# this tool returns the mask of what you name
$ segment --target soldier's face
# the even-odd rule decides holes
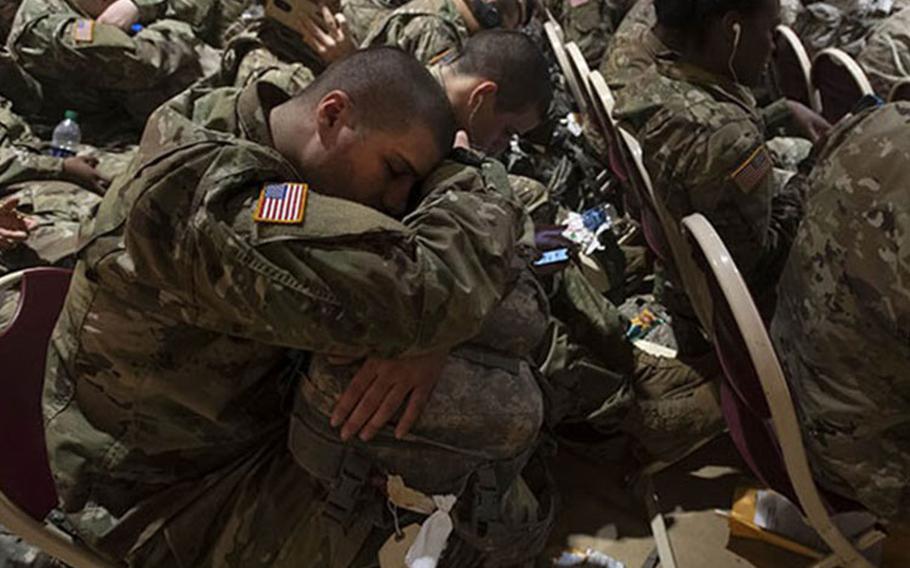
[[[741,36],[734,60],[734,65],[739,82],[748,86],[755,86],[760,85],[774,48],[774,31],[780,23],[780,5],[779,0],[765,0],[762,7],[747,17],[742,18],[742,24]]]
[[[456,114],[459,118],[459,127],[467,132],[472,146],[491,155],[496,155],[507,149],[511,136],[525,134],[538,126],[542,119],[537,109],[532,105],[526,110],[511,112],[496,109],[496,84],[486,80],[476,88],[465,104],[468,108],[456,109]]]
[[[437,148],[431,129],[418,125],[403,128],[401,132],[395,132],[356,126],[340,135],[338,141],[325,165],[326,171],[320,177],[331,181],[324,182],[322,187],[332,195],[357,202],[374,208],[397,218],[405,213],[412,191],[443,157],[443,151]]]

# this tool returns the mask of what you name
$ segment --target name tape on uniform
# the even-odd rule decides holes
[[[80,18],[75,21],[73,29],[73,40],[77,43],[91,43],[93,40],[95,21],[91,19]]]
[[[287,224],[295,224],[303,221],[309,187],[304,183],[273,183],[264,185],[261,191],[258,203],[254,211],[254,221]]]
[[[749,157],[746,161],[742,164],[731,174],[731,178],[743,192],[748,192],[761,182],[772,171],[772,160],[766,148],[763,144],[757,148]]]

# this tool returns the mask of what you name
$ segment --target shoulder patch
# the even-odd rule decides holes
[[[772,171],[772,160],[765,146],[761,145],[739,166],[731,173],[730,177],[743,192],[749,192],[765,178]]]
[[[90,43],[93,41],[95,21],[91,19],[77,18],[73,28],[73,39],[75,43]]]
[[[258,222],[263,222],[285,224],[298,224],[303,221],[309,187],[304,183],[271,183],[264,186],[260,192],[260,196],[253,215],[253,219]]]

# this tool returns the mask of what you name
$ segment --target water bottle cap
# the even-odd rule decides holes
[[[78,117],[78,113],[75,111],[70,110],[66,110],[64,114],[65,119],[69,119],[75,121]]]
[[[140,32],[144,29],[143,25],[139,23],[131,24],[130,31],[135,34]]]

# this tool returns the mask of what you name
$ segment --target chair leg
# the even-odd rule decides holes
[[[676,560],[664,518],[659,508],[657,495],[653,483],[653,478],[649,475],[645,475],[643,480],[644,484],[644,496],[646,508],[649,514],[652,533],[655,539],[658,556],[660,560],[660,566],[663,568],[677,568]]]

